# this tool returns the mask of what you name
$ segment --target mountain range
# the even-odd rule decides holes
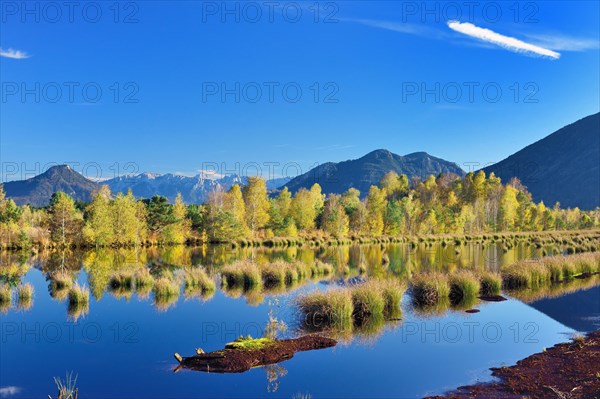
[[[11,198],[19,205],[29,204],[38,207],[46,206],[54,192],[62,191],[67,193],[76,200],[85,201],[90,201],[96,191],[103,185],[107,185],[115,195],[120,192],[125,193],[130,189],[137,198],[149,198],[155,195],[161,195],[167,197],[172,203],[180,192],[185,203],[202,203],[206,201],[210,192],[217,189],[227,190],[234,184],[246,184],[247,177],[236,175],[216,176],[208,174],[201,174],[191,177],[181,175],[144,173],[136,175],[126,175],[98,182],[93,181],[78,173],[67,165],[58,165],[50,168],[44,173],[29,179],[4,183],[3,187],[7,197]],[[289,179],[276,178],[267,181],[267,189],[273,190],[286,183]]]
[[[484,168],[486,174],[493,172],[505,182],[516,176],[527,186],[535,201],[544,201],[549,207],[558,201],[562,207],[579,207],[583,209],[591,209],[600,206],[600,113],[596,113],[564,127],[495,164]],[[130,188],[137,198],[148,198],[154,195],[163,195],[173,202],[177,193],[181,193],[186,203],[202,203],[206,201],[209,192],[216,189],[228,190],[233,184],[245,184],[248,178],[237,175],[222,176],[202,173],[193,177],[171,174],[161,174],[144,173],[137,175],[122,176],[101,182],[92,181],[65,165],[52,167],[42,174],[26,180],[8,182],[3,185],[6,195],[20,205],[46,206],[54,192],[64,191],[77,200],[89,201],[102,183],[108,185],[113,193],[125,192]],[[382,177],[390,171],[406,174],[410,179],[450,173],[463,177],[464,171],[455,163],[434,157],[422,151],[401,156],[380,148],[357,159],[335,163],[328,162],[292,179],[275,179],[267,181],[267,188],[272,192],[286,185],[293,193],[304,187],[308,189],[315,183],[319,183],[324,193],[342,193],[351,187],[358,189],[363,196],[367,194],[370,186],[378,184]]]
[[[526,147],[505,159],[483,169],[488,174],[493,172],[505,182],[516,176],[526,186],[536,202],[543,201],[548,206],[552,206],[559,201],[562,208],[577,207],[584,209],[593,209],[600,206],[600,112],[579,120],[558,130],[546,137]]]
[[[462,177],[466,173],[455,163],[434,157],[424,152],[417,152],[401,156],[384,149],[380,149],[371,152],[356,160],[349,160],[337,163],[330,162],[320,165],[305,173],[294,178],[285,185],[292,192],[296,192],[301,188],[310,188],[315,182],[321,186],[324,193],[333,193],[340,194],[352,187],[360,191],[363,197],[367,194],[371,185],[377,184],[386,173],[393,171],[399,174],[406,174],[409,179],[416,178],[425,178],[431,175],[435,175],[452,173]]]

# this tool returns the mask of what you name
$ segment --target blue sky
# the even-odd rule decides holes
[[[599,2],[472,2],[428,2],[321,2],[317,8],[314,2],[169,2],[151,1],[121,2],[116,9],[113,2],[80,2],[70,10],[63,2],[1,2],[0,59],[0,152],[3,181],[30,176],[46,165],[68,162],[89,176],[111,177],[120,172],[195,173],[202,168],[253,174],[257,163],[266,178],[270,163],[275,175],[295,174],[297,164],[304,171],[319,163],[357,158],[374,149],[385,148],[401,155],[421,150],[469,168],[468,163],[488,164],[499,160],[571,122],[600,110]]]

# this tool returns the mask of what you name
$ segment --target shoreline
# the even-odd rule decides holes
[[[554,398],[587,399],[600,398],[600,330],[589,333],[584,337],[574,339],[565,343],[561,343],[519,361],[514,366],[495,368],[491,368],[493,376],[500,381],[462,386],[443,395],[424,397],[428,399],[509,399],[526,397],[532,399]]]
[[[470,243],[498,243],[505,244],[506,249],[510,249],[519,242],[528,242],[540,248],[544,245],[559,245],[568,246],[565,250],[568,254],[592,251],[595,247],[581,241],[572,239],[580,236],[593,241],[600,239],[600,229],[581,229],[577,230],[557,230],[510,232],[484,232],[468,234],[386,235],[379,236],[351,235],[339,238],[317,234],[313,235],[309,234],[291,237],[251,238],[219,242],[207,241],[192,236],[182,243],[173,243],[148,240],[137,244],[97,246],[93,245],[77,245],[69,247],[64,247],[34,243],[28,248],[0,245],[0,252],[15,252],[31,250],[37,251],[44,250],[59,250],[63,249],[76,250],[112,249],[168,247],[178,246],[197,247],[208,245],[221,245],[230,246],[234,249],[240,247],[262,247],[266,248],[283,247],[305,247],[340,246],[360,244],[410,244],[414,246],[423,243],[427,244],[440,243],[444,246],[451,244],[458,246]],[[567,238],[573,240],[568,242]]]

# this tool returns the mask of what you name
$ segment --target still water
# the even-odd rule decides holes
[[[271,315],[286,322],[288,329],[283,335],[290,338],[299,334],[294,298],[302,293],[356,280],[360,266],[367,269],[367,276],[409,276],[427,270],[451,271],[458,268],[497,270],[502,264],[539,256],[542,250],[523,245],[504,252],[496,245],[441,246],[437,244],[413,248],[405,244],[391,245],[361,245],[312,249],[231,249],[226,247],[178,248],[46,254],[33,256],[1,254],[0,278],[13,285],[27,281],[35,287],[35,297],[31,306],[20,306],[16,300],[1,312],[0,397],[37,398],[55,394],[53,377],[63,377],[69,370],[78,375],[77,384],[81,398],[311,397],[320,398],[356,397],[413,398],[440,393],[466,384],[491,380],[489,368],[513,364],[518,360],[568,339],[573,333],[600,329],[600,280],[579,281],[559,292],[504,293],[510,300],[495,303],[477,302],[479,313],[469,314],[462,309],[439,309],[435,312],[423,312],[413,308],[409,292],[403,297],[403,319],[365,329],[338,335],[339,343],[335,348],[297,353],[294,358],[276,365],[252,369],[244,374],[214,374],[183,370],[175,373],[174,351],[189,357],[199,346],[206,351],[217,350],[241,335],[261,336]],[[219,268],[238,259],[250,259],[259,263],[279,260],[311,262],[317,259],[333,264],[337,273],[330,278],[306,283],[280,293],[259,292],[243,293],[218,289],[214,294],[202,296],[184,292],[168,303],[157,302],[150,295],[106,289],[113,271],[148,267],[153,274],[170,269],[176,278],[190,268],[203,267],[218,281]],[[91,296],[88,311],[68,312],[66,300],[50,296],[48,275],[58,270],[67,271],[90,288]]]

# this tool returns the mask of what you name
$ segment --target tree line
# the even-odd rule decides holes
[[[481,171],[468,173],[464,178],[448,174],[410,181],[406,176],[390,172],[362,198],[359,191],[352,188],[341,194],[324,195],[316,182],[310,189],[301,189],[293,195],[286,187],[273,196],[269,196],[265,181],[258,177],[249,177],[246,186],[234,185],[227,191],[217,190],[209,193],[208,199],[203,205],[185,204],[179,194],[172,205],[165,197],[155,196],[149,199],[136,199],[131,192],[113,195],[107,186],[102,186],[89,203],[78,202],[65,193],[54,193],[47,208],[34,208],[27,205],[19,207],[10,199],[6,198],[0,185],[0,241],[3,247],[24,248],[34,245],[49,247],[91,246],[96,247],[159,244],[181,244],[188,241],[225,242],[243,239],[266,239],[274,237],[297,237],[326,236],[338,238],[362,236],[377,237],[384,235],[466,234],[486,232],[500,232],[587,229],[600,227],[600,208],[590,211],[560,208],[560,203],[548,208],[543,202],[535,203],[526,188],[516,178],[504,185],[493,173],[488,176]]]

